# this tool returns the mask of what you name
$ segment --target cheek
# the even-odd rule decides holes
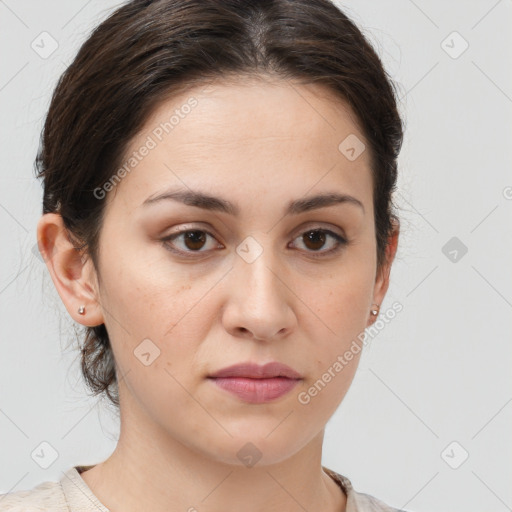
[[[335,412],[345,397],[354,377],[357,366],[357,360],[353,360],[340,370],[333,362],[326,366],[322,366],[313,380],[306,382],[302,388],[298,391],[296,398],[298,414],[295,415],[295,420],[299,423],[299,427],[305,429],[311,428],[312,418],[315,418],[316,425],[325,425]]]
[[[357,266],[341,265],[338,272],[331,272],[313,286],[309,285],[299,289],[297,293],[307,307],[303,317],[312,329],[313,323],[322,330],[322,336],[312,336],[313,340],[319,338],[320,342],[325,339],[329,339],[327,347],[338,349],[342,348],[352,336],[357,336],[365,327],[369,312],[368,306],[372,296],[373,288],[372,272],[366,265],[361,264]]]
[[[371,273],[364,263],[342,269],[338,272],[325,275],[326,279],[317,286],[301,290],[302,297],[306,297],[307,301],[302,313],[302,330],[308,332],[306,337],[315,349],[304,347],[305,351],[311,354],[312,377],[306,385],[310,386],[314,384],[317,389],[311,389],[311,398],[320,406],[329,408],[342,399],[354,377],[363,347],[364,335],[369,312],[368,307],[373,288]]]
[[[164,250],[155,245],[148,248],[121,252],[106,251],[109,255],[105,262],[103,275],[102,300],[110,326],[124,338],[128,335],[134,342],[147,338],[157,341],[171,338],[192,320],[197,327],[198,305],[211,285],[207,279],[192,278],[186,269],[171,264],[165,257]]]

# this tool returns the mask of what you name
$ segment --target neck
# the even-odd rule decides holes
[[[175,439],[151,423],[122,416],[120,437],[115,450],[108,459],[82,474],[83,479],[100,501],[112,512],[150,510],[154,512],[184,511],[191,512],[223,512],[238,510],[246,512],[264,512],[318,510],[329,512],[345,512],[346,496],[338,485],[323,471],[321,463],[322,445],[324,434],[323,430],[304,447],[288,458],[274,464],[247,466],[230,464],[196,451]]]

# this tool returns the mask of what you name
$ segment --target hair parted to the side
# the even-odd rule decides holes
[[[352,108],[364,133],[372,163],[373,191],[378,271],[385,262],[385,251],[394,221],[398,222],[392,198],[397,179],[397,160],[403,140],[403,122],[398,112],[395,85],[386,72],[377,54],[355,24],[331,0],[133,0],[119,8],[97,27],[81,47],[76,57],[60,78],[53,95],[41,137],[41,143],[35,163],[37,178],[44,178],[43,213],[59,213],[76,248],[92,259],[101,283],[101,275],[98,266],[98,244],[104,213],[105,200],[97,198],[93,191],[107,182],[122,163],[127,145],[159,104],[191,86],[226,77],[272,77],[326,85]],[[107,330],[103,325],[86,328],[81,357],[81,367],[86,383],[95,396],[105,393],[115,407],[120,407],[115,365]]]

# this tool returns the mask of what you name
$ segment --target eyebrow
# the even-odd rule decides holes
[[[149,197],[140,205],[144,207],[166,200],[177,201],[187,205],[201,208],[206,210],[226,213],[234,216],[238,216],[240,212],[239,206],[225,199],[209,195],[202,192],[189,190],[185,191],[173,190],[168,190],[158,195],[154,195]],[[287,204],[284,215],[294,215],[313,210],[339,204],[346,204],[358,206],[365,212],[364,206],[361,201],[351,195],[330,192],[291,201]]]

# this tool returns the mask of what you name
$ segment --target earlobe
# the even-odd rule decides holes
[[[386,247],[385,260],[384,264],[378,273],[374,288],[373,299],[372,309],[373,311],[375,304],[381,305],[389,287],[389,279],[392,265],[397,251],[400,226],[398,219],[393,219],[393,231],[388,239],[388,243]],[[378,311],[376,316],[370,312],[367,326],[373,325],[378,316]]]
[[[39,250],[46,264],[54,284],[70,316],[79,323],[86,326],[95,326],[104,323],[102,311],[98,299],[97,281],[94,277],[95,273],[92,262],[89,257],[86,262],[70,240],[61,215],[54,213],[46,213],[39,219],[37,227],[37,241]],[[79,314],[79,307],[84,306],[84,312]]]
[[[377,319],[379,314],[380,308],[380,304],[373,303],[371,308],[370,311],[366,326],[367,327],[371,326]]]

